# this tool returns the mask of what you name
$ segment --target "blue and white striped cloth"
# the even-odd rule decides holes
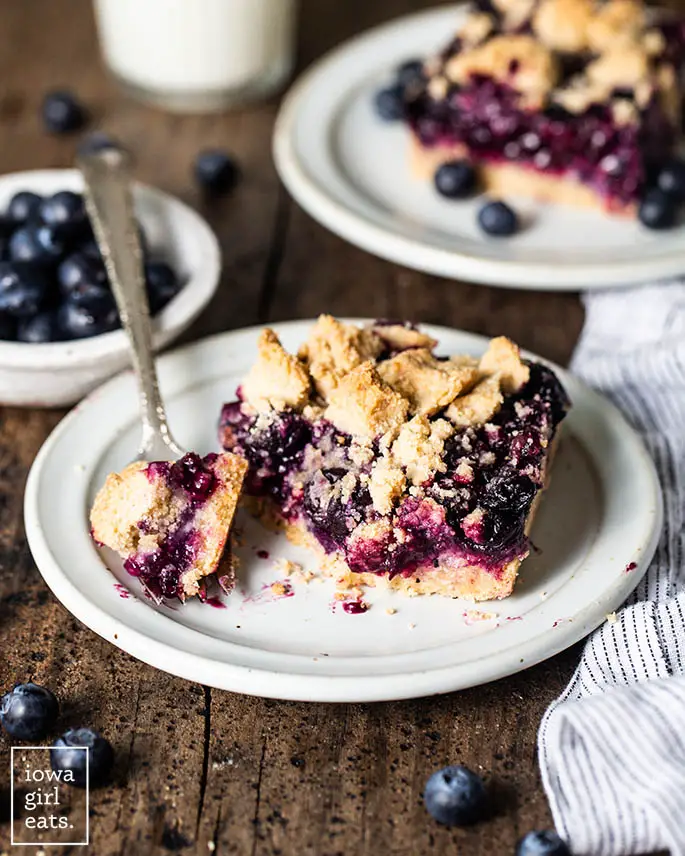
[[[647,574],[613,623],[606,623],[588,638],[580,664],[565,692],[545,713],[538,735],[539,761],[557,830],[578,856],[621,856],[669,850],[672,856],[685,856],[685,484],[685,283],[669,283],[586,295],[586,323],[571,366],[577,375],[615,402],[643,438],[658,468],[664,495],[665,523],[658,549]]]

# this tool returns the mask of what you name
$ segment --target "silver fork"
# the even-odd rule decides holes
[[[160,393],[153,355],[149,306],[145,286],[140,238],[134,212],[131,184],[131,156],[121,148],[109,148],[100,151],[80,155],[76,161],[85,181],[85,203],[106,268],[124,329],[128,337],[133,367],[138,383],[142,436],[136,460],[174,460],[184,455],[184,451],[173,439]]]

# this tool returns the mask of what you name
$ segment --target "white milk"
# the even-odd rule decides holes
[[[133,93],[171,109],[198,111],[213,110],[266,95],[278,88],[288,76],[292,68],[296,0],[94,0],[102,49],[106,62],[117,78]]]

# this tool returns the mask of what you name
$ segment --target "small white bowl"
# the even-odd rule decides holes
[[[155,350],[160,349],[176,338],[194,321],[211,299],[218,285],[221,266],[221,256],[217,239],[206,221],[197,213],[174,197],[142,184],[135,184],[134,191],[136,214],[143,227],[153,255],[161,257],[173,266],[184,283],[180,293],[153,318],[153,338]],[[75,403],[110,376],[126,368],[130,363],[127,340],[122,329],[85,339],[42,344],[0,341],[0,404],[45,407],[65,406]],[[11,173],[0,177],[0,212],[5,210],[13,193],[27,189],[47,196],[62,189],[82,191],[83,184],[80,173],[73,169],[51,169]]]

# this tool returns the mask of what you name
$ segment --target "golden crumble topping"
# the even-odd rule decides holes
[[[456,427],[461,428],[481,425],[487,423],[499,409],[503,402],[503,397],[500,387],[500,373],[495,373],[482,380],[468,393],[455,399],[446,410],[446,416]]]
[[[445,440],[454,432],[454,428],[448,421],[441,419],[431,422],[423,415],[417,415],[403,425],[391,450],[394,461],[405,469],[407,477],[412,484],[416,486],[423,484],[437,472],[444,472],[446,467],[442,457]]]
[[[373,331],[391,350],[398,351],[413,348],[425,348],[432,350],[437,344],[436,340],[424,333],[418,330],[406,327],[400,324],[389,324],[387,325],[379,325],[371,327]]]
[[[397,392],[392,389],[381,380],[371,361],[367,361],[356,367],[341,378],[336,387],[329,395],[325,417],[341,430],[350,434],[373,438],[386,433],[396,433],[406,419],[409,407],[408,402]]]
[[[530,378],[530,369],[520,360],[520,350],[512,341],[505,337],[498,337],[491,340],[488,349],[481,359],[479,365],[481,372],[488,374],[499,373],[502,390],[507,394],[517,392]]]
[[[385,457],[378,460],[373,467],[368,485],[374,508],[381,514],[387,514],[392,510],[394,503],[403,493],[406,483],[406,478],[402,469],[392,463],[389,458]]]
[[[275,332],[268,328],[261,333],[258,343],[258,358],[248,374],[242,386],[243,394],[247,402],[259,412],[271,409],[281,410],[288,406],[299,410],[308,402],[311,386],[309,376],[305,367],[297,358],[287,353],[282,346]]]

